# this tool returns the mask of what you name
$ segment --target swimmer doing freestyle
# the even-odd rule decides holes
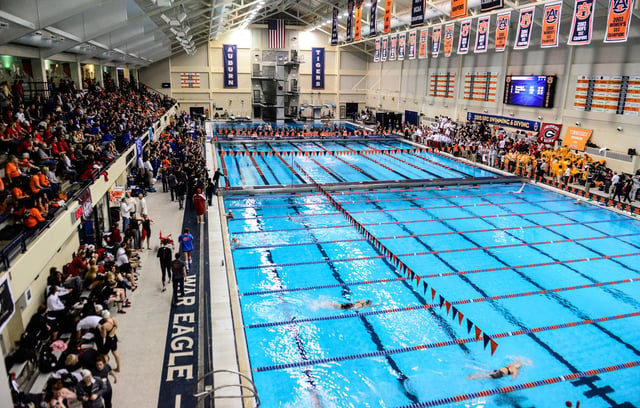
[[[358,309],[369,307],[373,305],[371,300],[358,300],[354,302],[339,303],[333,302],[327,302],[330,307],[343,310]]]
[[[519,370],[522,366],[522,362],[516,361],[512,362],[501,368],[487,373],[479,373],[473,374],[468,376],[467,379],[471,380],[485,378],[497,379],[511,375],[512,379],[514,379],[519,375]]]

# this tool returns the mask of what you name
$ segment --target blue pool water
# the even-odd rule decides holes
[[[321,193],[225,196],[225,208],[233,210],[235,218],[229,221],[230,235],[239,237],[240,246],[232,251],[253,377],[264,407],[394,407],[415,406],[486,407],[562,407],[566,401],[581,401],[583,407],[640,406],[640,367],[610,369],[569,382],[567,375],[640,361],[640,226],[638,221],[528,184],[520,194],[518,184],[384,189],[328,193],[336,202],[399,260],[421,276],[421,284],[407,280],[400,268],[362,233]],[[526,362],[517,378],[467,380],[466,376],[502,367],[513,360]],[[330,174],[304,156],[294,157],[319,182],[332,182]],[[370,298],[375,306],[355,311],[334,309],[329,303],[360,300]],[[474,339],[476,326],[498,344],[494,354]],[[459,167],[466,177],[478,176],[474,167]],[[408,174],[410,169],[398,161],[392,169]],[[356,177],[340,168],[338,175]],[[446,166],[454,169],[455,162],[447,158]],[[376,177],[386,177],[384,171],[376,169]],[[445,158],[419,153],[436,161]],[[331,156],[310,156],[319,161]]]
[[[224,186],[235,187],[247,187],[269,185],[299,185],[307,182],[299,168],[300,166],[316,181],[322,183],[364,182],[387,180],[432,179],[482,177],[496,177],[494,173],[479,168],[466,165],[447,157],[423,151],[401,141],[390,140],[386,141],[363,141],[305,142],[217,143],[217,158],[227,175]]]

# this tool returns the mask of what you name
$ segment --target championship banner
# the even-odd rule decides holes
[[[546,144],[554,144],[558,140],[562,128],[562,124],[556,124],[544,123],[541,125],[541,129],[538,138],[538,142]]]
[[[334,7],[333,11],[332,22],[331,41],[331,45],[337,45],[338,43],[338,11],[337,7]]]
[[[371,5],[370,9],[369,28],[369,36],[372,37],[377,35],[377,19],[376,21],[377,13],[377,0],[372,0],[370,1]]]
[[[632,9],[634,9],[634,0],[610,0],[608,10],[607,27],[604,40],[605,43],[625,42],[627,41],[630,27]]]
[[[314,47],[312,50],[312,89],[325,89],[325,48],[318,48]]]
[[[381,57],[381,51],[380,46],[381,48],[380,39],[381,38],[376,38],[375,41],[375,45],[374,62],[379,62]]]
[[[467,0],[451,0],[451,4],[450,19],[454,19],[464,17],[468,16],[467,15]]]
[[[562,146],[567,146],[571,149],[579,150],[584,151],[587,142],[591,136],[593,131],[590,129],[585,129],[572,127],[568,127],[567,131],[563,140]]]
[[[382,38],[382,42],[381,61],[383,62],[387,61],[388,45],[388,36],[386,36]]]
[[[383,31],[385,34],[389,34],[391,30],[391,16],[392,10],[393,0],[385,0],[384,21]]]
[[[411,60],[416,59],[416,49],[417,31],[413,31],[409,33],[408,38],[408,59]]]
[[[483,113],[467,112],[467,121],[472,122],[474,121],[483,122],[493,125],[511,127],[527,131],[537,132],[540,128],[540,122],[506,116],[500,116],[485,114]]]
[[[398,60],[403,60],[405,59],[406,41],[406,33],[400,33],[398,37]]]
[[[424,0],[412,0],[411,21],[411,26],[416,26],[424,24],[424,7],[425,5]]]
[[[501,52],[505,50],[506,45],[508,37],[510,18],[511,11],[503,13],[497,15],[496,28],[495,49],[497,52]]]
[[[440,47],[440,40],[442,28],[443,27],[439,26],[433,29],[432,36],[432,56],[433,58],[437,58],[439,53]]]
[[[420,31],[419,43],[419,49],[418,58],[422,59],[427,58],[428,53],[427,49],[428,45],[428,29],[425,29]]]
[[[481,0],[481,12],[484,12],[496,9],[502,8],[503,6],[503,0]]]
[[[238,88],[237,70],[237,45],[223,45],[223,53],[224,71],[223,88]]]
[[[397,34],[393,34],[390,36],[389,47],[389,61],[395,61],[396,59],[396,52],[397,38]]]
[[[448,57],[451,55],[453,42],[454,32],[454,27],[455,29],[454,23],[446,24],[445,28],[443,46],[444,57]]]
[[[460,54],[467,54],[469,50],[470,37],[471,27],[472,20],[461,21],[460,28],[459,41],[457,53]]]
[[[488,39],[490,24],[490,16],[485,16],[478,18],[476,34],[476,40],[474,50],[475,53],[483,53],[487,51],[488,47]]]
[[[541,48],[557,47],[558,45],[560,22],[562,6],[562,2],[561,1],[557,3],[549,3],[544,5],[544,14],[542,26],[541,41]]]
[[[347,43],[353,41],[353,18],[354,0],[348,0],[347,7],[346,28],[346,33],[345,40]]]
[[[519,18],[518,27],[514,49],[520,50],[523,49],[527,49],[529,46],[535,10],[535,6],[521,9]]]
[[[354,40],[354,41],[358,41],[362,40],[362,14],[363,0],[356,0],[355,17]]]
[[[593,23],[593,11],[595,4],[595,0],[575,0],[575,5],[571,28],[568,41],[568,45],[583,45],[590,44],[591,40]]]

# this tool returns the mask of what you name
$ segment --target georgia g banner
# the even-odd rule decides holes
[[[224,76],[223,83],[223,88],[238,88],[237,71],[237,45],[223,45]]]
[[[531,34],[533,23],[534,18],[535,6],[520,9],[520,15],[518,24],[518,28],[516,36],[516,40],[513,48],[519,50],[523,49],[527,49],[529,47]]]
[[[325,89],[325,48],[317,48],[313,47],[312,50],[312,89]]]
[[[568,45],[583,45],[590,44],[591,40],[593,23],[593,11],[595,4],[595,0],[576,0],[572,23],[568,41]]]
[[[542,123],[540,132],[538,136],[538,142],[546,144],[554,144],[558,139],[560,135],[562,127],[562,124],[558,124]]]
[[[626,42],[628,38],[631,20],[631,14],[634,7],[634,0],[609,0],[607,27],[604,40],[605,43]]]

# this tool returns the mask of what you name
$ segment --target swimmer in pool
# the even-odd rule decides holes
[[[358,309],[370,307],[372,306],[372,301],[370,300],[358,300],[354,302],[355,303],[349,302],[344,303],[328,302],[329,306],[338,309],[345,310]]]
[[[516,361],[512,362],[501,368],[487,373],[479,373],[473,374],[468,376],[467,379],[472,380],[476,379],[485,378],[497,379],[511,375],[512,379],[514,379],[518,376],[519,370],[522,366],[522,362]]]
[[[232,248],[236,248],[240,246],[240,242],[236,235],[234,236],[231,241],[231,244]]]
[[[232,211],[230,209],[225,215],[229,220],[234,218],[234,215]]]

